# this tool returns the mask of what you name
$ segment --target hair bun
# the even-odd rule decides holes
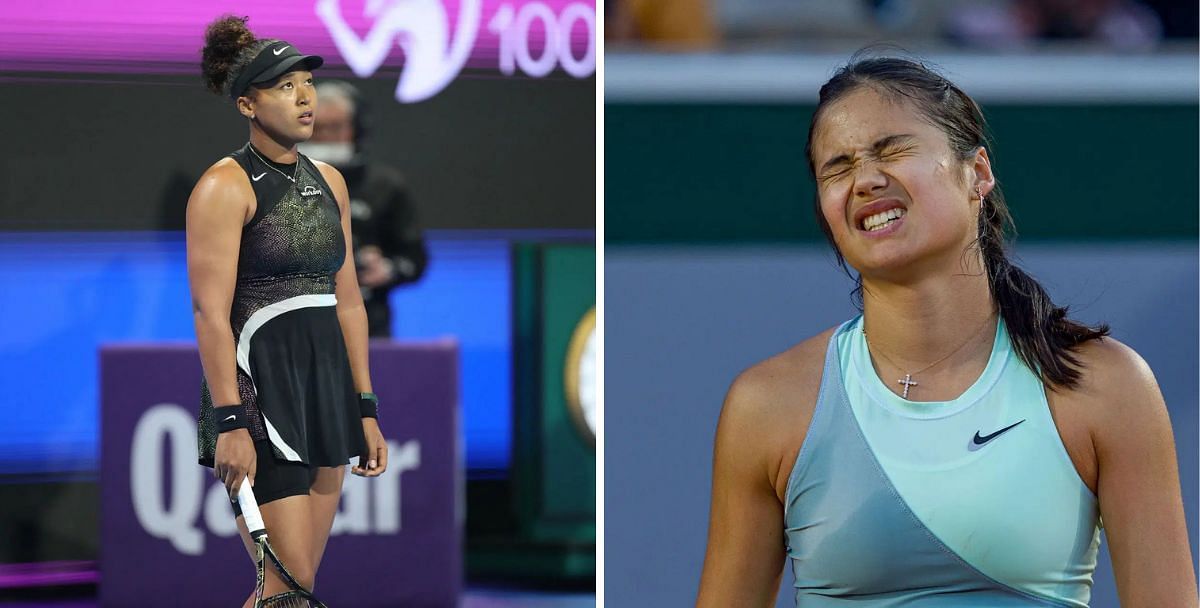
[[[246,25],[247,17],[239,17],[232,15],[223,15],[208,25],[205,35],[205,45],[202,51],[202,78],[207,88],[218,95],[222,94],[229,79],[230,70],[240,53],[255,42],[256,38]]]

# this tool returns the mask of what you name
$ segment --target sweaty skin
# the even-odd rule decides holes
[[[882,377],[899,377],[942,356],[996,314],[978,253],[973,251],[980,194],[987,196],[996,182],[984,147],[964,162],[954,158],[945,135],[904,103],[896,103],[865,86],[827,107],[817,127],[813,153],[820,208],[846,261],[862,275],[864,312],[871,343],[898,359],[894,365],[875,358],[876,372]],[[1150,369],[1134,351],[1113,338],[1085,342],[1076,352],[1084,370],[1079,385],[1071,390],[1047,388],[1049,408],[1072,463],[1087,487],[1098,495],[1122,607],[1194,606],[1198,605],[1172,434],[1166,407]],[[788,477],[803,442],[816,402],[830,329],[747,369],[735,379],[725,399],[715,439],[709,535],[697,607],[773,606],[784,561],[784,497]],[[951,359],[922,374],[922,401],[951,401],[973,383],[985,367],[993,336],[983,331]],[[872,205],[900,204],[905,212],[897,224],[872,235],[856,221],[856,213]]]

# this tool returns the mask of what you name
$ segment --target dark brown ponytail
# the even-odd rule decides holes
[[[1081,365],[1074,348],[1085,341],[1101,338],[1109,334],[1108,325],[1090,327],[1067,318],[1067,308],[1054,305],[1044,288],[1032,277],[1009,260],[1006,251],[1006,242],[1015,232],[1012,219],[998,183],[981,202],[976,245],[980,250],[992,295],[1019,357],[1051,387],[1073,388],[1078,384]],[[892,57],[874,57],[861,59],[857,53],[848,65],[842,68],[820,89],[819,101],[810,126],[806,150],[810,169],[815,174],[812,152],[813,133],[824,108],[858,88],[866,86],[910,104],[947,135],[952,150],[964,162],[973,157],[981,146],[990,149],[986,131],[986,122],[978,105],[953,83],[917,61]],[[845,270],[846,264],[816,200],[815,205],[817,219],[827,239],[834,248],[839,263]]]
[[[216,94],[228,97],[230,88],[237,76],[256,55],[260,51],[271,43],[271,40],[261,40],[256,38],[246,25],[247,17],[238,17],[231,15],[224,15],[208,25],[205,35],[205,45],[202,50],[202,78],[206,88]]]

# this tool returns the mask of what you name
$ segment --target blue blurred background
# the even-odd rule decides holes
[[[0,345],[0,383],[10,395],[27,395],[43,406],[6,408],[6,423],[0,429],[0,475],[91,476],[98,468],[98,345],[108,342],[195,341],[182,232],[64,232],[6,234],[0,244],[0,283],[21,287],[21,297],[0,298],[0,316],[8,320]],[[462,397],[468,468],[502,472],[509,464],[511,413],[511,349],[509,241],[503,238],[438,236],[435,230],[429,244],[435,266],[421,283],[392,292],[394,338],[411,339],[456,336],[461,346]]]

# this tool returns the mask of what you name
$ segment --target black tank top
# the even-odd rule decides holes
[[[244,296],[257,299],[260,291],[279,292],[270,294],[271,301],[308,293],[333,293],[333,276],[345,260],[346,250],[338,205],[331,189],[311,160],[298,154],[298,164],[284,165],[269,161],[249,144],[230,155],[246,172],[255,193],[257,206],[254,216],[243,228],[238,266],[238,287]],[[301,283],[305,286],[286,287],[290,283]],[[276,288],[267,288],[265,284],[277,284]]]
[[[308,416],[306,401],[335,401],[333,416],[347,419],[332,426],[344,428],[357,420],[357,414],[343,416],[343,401],[349,401],[353,390],[340,329],[332,306],[301,310],[296,314],[277,316],[275,309],[300,296],[326,296],[336,293],[335,275],[345,261],[347,251],[340,210],[331,189],[311,160],[299,154],[297,164],[283,165],[269,161],[249,144],[230,155],[245,171],[255,194],[257,206],[252,219],[243,226],[230,319],[239,358],[237,376],[239,393],[246,410],[250,434],[255,441],[271,440],[276,446],[286,444],[306,462],[312,440],[304,431],[305,425],[297,421]],[[198,432],[199,462],[211,466],[217,435],[212,415],[213,405],[207,382],[203,382]],[[296,351],[279,340],[284,335],[295,344],[313,345],[302,349],[320,355],[322,373],[312,376],[298,367],[311,368],[313,361],[295,359],[313,354]],[[342,454],[330,454],[316,460],[339,459],[344,463]],[[328,451],[343,452],[341,439]],[[358,446],[362,428],[348,443]],[[271,378],[301,378],[295,382],[279,382]],[[250,329],[246,322],[261,311]],[[263,317],[274,319],[262,326]],[[251,376],[252,367],[262,371]]]

